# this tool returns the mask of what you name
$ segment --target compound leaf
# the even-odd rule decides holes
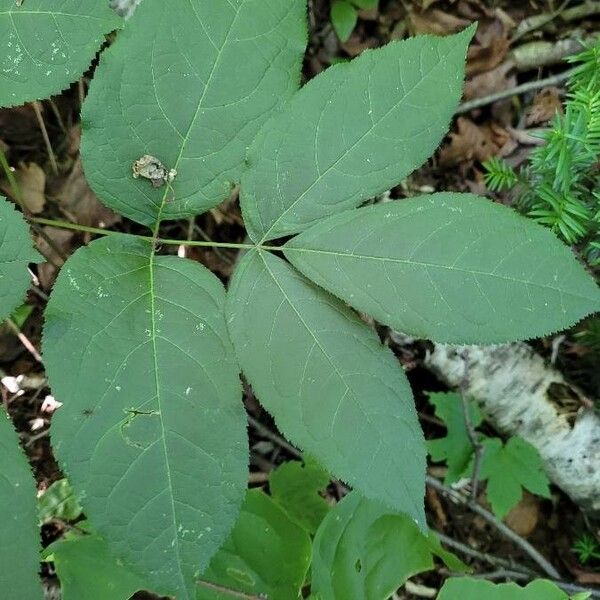
[[[483,451],[480,473],[481,480],[488,480],[486,494],[494,512],[499,518],[503,518],[522,498],[522,487],[534,494],[550,498],[549,481],[543,469],[543,463],[536,449],[524,440],[518,437],[511,437],[505,445],[498,438],[487,438],[482,441]]]
[[[365,200],[394,186],[427,159],[441,141],[461,95],[466,49],[474,31],[473,26],[459,34],[442,38],[423,36],[389,44],[381,49],[365,52],[351,62],[335,65],[309,82],[291,101],[287,108],[271,119],[262,129],[249,150],[248,159],[249,166],[242,179],[242,209],[250,237],[255,241],[272,239],[300,231],[322,218],[345,209],[356,207]]]
[[[43,598],[42,588],[38,578],[40,541],[36,515],[36,490],[33,477],[28,462],[19,446],[19,439],[5,411],[0,409],[0,453],[2,457],[2,463],[0,479],[0,501],[5,513],[0,521],[0,559],[5,567],[0,572],[0,587],[5,598],[12,600],[23,599],[34,600]]]
[[[250,490],[242,507],[239,518],[228,540],[213,559],[208,570],[202,576],[202,580],[217,584],[257,597],[271,598],[281,600],[297,600],[311,561],[311,541],[307,533],[289,518],[287,514],[266,494],[258,490]],[[223,594],[200,585],[197,600],[230,600],[231,595]]]
[[[554,584],[544,580],[536,580],[530,583],[525,588],[514,583],[496,584],[481,579],[461,578],[451,578],[446,581],[440,592],[438,600],[454,600],[458,598],[465,600],[569,600],[569,596]]]
[[[228,295],[228,317],[230,329],[240,363],[258,398],[274,417],[280,430],[294,443],[316,458],[333,474],[354,486],[366,495],[408,513],[423,526],[425,522],[423,505],[425,449],[408,382],[394,355],[381,344],[375,333],[344,305],[312,284],[280,258],[260,250],[253,250],[244,256],[234,274]]]
[[[240,381],[224,318],[225,291],[216,277],[197,263],[170,256],[154,256],[147,241],[119,235],[99,240],[77,251],[62,268],[47,308],[43,347],[45,362],[54,394],[64,405],[53,418],[52,439],[55,451],[94,528],[106,539],[115,555],[130,563],[139,571],[147,574],[156,591],[185,599],[194,597],[194,576],[205,567],[232,528],[246,489],[247,467],[246,419],[240,399]]]
[[[31,281],[31,277],[28,272],[27,267],[29,262],[40,262],[40,256],[32,247],[32,242],[29,230],[21,214],[16,211],[14,205],[0,195],[0,322],[9,316],[21,303]]]
[[[55,542],[45,549],[46,560],[52,560],[60,581],[63,600],[122,600],[130,598],[134,593],[147,587],[144,579],[113,556],[106,542],[99,536],[93,533],[85,535],[70,533],[62,539]]]
[[[329,503],[318,493],[329,485],[330,478],[327,472],[314,460],[307,459],[304,464],[298,461],[288,461],[279,466],[269,477],[269,486],[272,497],[294,521],[300,525],[311,534],[315,533],[319,525],[330,509]]]
[[[434,566],[433,557],[438,556],[453,570],[465,570],[466,566],[452,554],[443,550],[434,534],[426,535],[421,532],[412,519],[405,515],[395,513],[379,503],[368,500],[352,491],[329,513],[322,523],[314,540],[312,574],[312,590],[322,599],[339,598],[346,600],[385,600],[410,577],[421,572],[431,570]]]
[[[116,41],[103,55],[82,114],[82,153],[87,179],[105,204],[132,219],[144,224],[153,224],[158,218],[171,219],[191,216],[209,209],[226,198],[239,177],[247,147],[262,124],[297,89],[306,41],[306,0],[189,0],[176,4],[152,1],[143,2]],[[149,180],[132,177],[132,163],[143,155],[151,155],[178,173],[171,186],[153,187]]]
[[[0,0],[0,107],[13,106],[52,95],[61,91],[78,78],[89,66],[98,49],[104,40],[104,35],[121,25],[121,20],[108,6],[107,2],[91,2],[87,0],[27,0],[18,7],[15,0]]]
[[[408,200],[369,206],[330,217],[288,242],[285,247],[286,256],[305,275],[358,309],[405,333],[442,342],[461,343],[495,343],[539,336],[570,326],[586,315],[600,309],[600,290],[569,249],[548,230],[519,215],[511,209],[470,194],[440,193]]]
[[[447,428],[447,433],[445,437],[428,441],[427,444],[431,458],[435,461],[446,461],[448,469],[445,479],[447,485],[457,482],[467,471],[473,455],[473,445],[469,437],[464,415],[462,399],[458,393],[433,393],[428,396],[430,401],[435,407],[435,415],[443,420]],[[469,402],[470,420],[475,428],[482,422],[482,416],[476,404]]]

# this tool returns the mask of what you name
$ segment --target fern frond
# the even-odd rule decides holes
[[[597,86],[599,82],[600,66],[600,41],[596,41],[594,44],[577,54],[567,58],[567,62],[578,65],[568,81],[571,88],[585,88],[591,85]]]

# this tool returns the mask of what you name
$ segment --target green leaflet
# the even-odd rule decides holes
[[[96,534],[85,535],[68,533],[66,537],[50,545],[44,552],[46,559],[53,561],[60,581],[63,600],[128,600],[135,592],[146,588],[144,580],[112,555],[106,542]]]
[[[47,308],[43,347],[46,367],[54,394],[65,404],[52,419],[53,448],[95,528],[106,539],[115,555],[132,563],[160,593],[177,594],[178,600],[193,598],[194,576],[206,566],[233,526],[246,486],[247,470],[246,421],[240,398],[240,381],[224,318],[225,291],[217,278],[199,264],[169,256],[151,256],[149,243],[118,234],[95,242],[77,251],[62,268]]]
[[[12,313],[10,317],[13,322],[20,331],[27,320],[34,310],[34,306],[27,304],[20,304]]]
[[[459,578],[453,578],[446,581],[439,595],[438,600],[491,600],[569,600],[569,596],[552,583],[544,580],[536,580],[523,587],[513,583],[501,584],[495,584],[481,579]]]
[[[228,540],[213,559],[208,570],[202,576],[202,580],[228,587],[251,595],[280,600],[297,600],[311,561],[311,542],[307,533],[290,519],[284,511],[268,496],[260,490],[250,490],[242,507],[239,518]],[[199,584],[197,600],[229,600],[232,595],[218,593]]]
[[[331,473],[354,486],[364,494],[410,515],[425,528],[423,503],[425,460],[425,449],[408,382],[392,353],[381,345],[375,333],[339,301],[314,286],[282,259],[258,249],[246,254],[236,269],[229,289],[227,310],[231,334],[240,363],[261,402],[272,414],[282,432],[294,443],[319,460]]]
[[[31,278],[27,270],[28,262],[40,262],[41,257],[32,247],[32,242],[28,227],[21,214],[17,212],[13,204],[7,201],[4,197],[0,196],[0,322],[8,317],[21,303],[29,286]]]
[[[473,445],[469,437],[465,421],[462,399],[458,393],[433,393],[428,396],[430,401],[435,407],[435,415],[446,423],[447,433],[445,437],[427,441],[430,455],[433,461],[446,461],[448,469],[444,482],[449,485],[458,481],[461,477],[470,476],[469,467],[473,453]],[[482,422],[482,416],[476,404],[469,402],[469,410],[471,422],[475,428]]]
[[[310,279],[381,322],[411,335],[452,343],[492,343],[536,337],[572,325],[586,315],[600,309],[600,290],[569,249],[549,231],[505,207],[469,194],[440,193],[406,200],[375,205],[333,216],[315,225],[286,244],[285,253],[289,260]]]
[[[532,493],[546,498],[550,496],[548,479],[543,469],[543,463],[536,449],[520,437],[511,437],[505,445],[500,439],[487,437],[477,432],[482,448],[482,455],[479,476],[481,480],[488,480],[486,494],[494,512],[500,519],[504,518],[508,513],[522,499],[522,488],[526,488]],[[454,393],[430,394],[430,401],[436,406],[436,415],[445,421],[448,431],[445,437],[426,442],[433,461],[447,461],[448,470],[445,480],[446,485],[454,483],[462,477],[471,477],[473,472],[474,450],[466,428],[461,397]],[[469,403],[472,424],[475,428],[482,423],[482,416],[477,406],[473,403]]]
[[[15,0],[0,0],[0,107],[13,106],[52,95],[65,89],[87,69],[104,39],[104,34],[121,26],[121,20],[108,6],[108,2],[84,0],[26,0],[18,7]]]
[[[355,492],[351,492],[330,512],[321,525],[314,540],[312,574],[312,590],[316,596],[324,599],[365,600],[387,600],[393,592],[415,574],[433,569],[433,556],[439,556],[450,569],[459,571],[466,570],[466,566],[452,554],[442,549],[434,534],[424,535],[409,517],[394,513],[379,503],[367,500]]]
[[[127,217],[147,225],[156,221],[163,198],[171,198],[162,211],[162,220],[192,216],[211,208],[226,198],[239,178],[246,150],[261,125],[297,89],[306,41],[305,0],[190,0],[176,4],[154,0],[143,2],[111,48],[104,53],[83,109],[82,155],[87,179],[103,202]],[[132,163],[145,154],[155,156],[168,168],[175,168],[178,173],[171,190],[164,187],[153,188],[150,181],[132,177]]]
[[[329,485],[330,478],[327,472],[315,461],[308,458],[304,464],[298,461],[285,462],[272,472],[269,478],[269,486],[272,497],[294,521],[304,528],[309,534],[314,535],[319,525],[330,509],[329,503],[318,493]]]
[[[358,16],[356,8],[347,0],[334,0],[331,6],[331,18],[332,24],[336,33],[342,42],[348,41],[357,23]]]
[[[43,494],[38,500],[38,510],[39,522],[43,524],[55,519],[60,519],[64,521],[74,521],[82,514],[82,508],[74,492],[67,479],[63,478],[54,482]]]
[[[442,38],[422,36],[391,44],[376,50],[368,50],[349,63],[335,65],[311,81],[292,99],[287,108],[268,122],[257,136],[248,153],[248,168],[242,179],[242,208],[249,235],[254,241],[273,239],[302,230],[320,219],[345,209],[356,207],[365,200],[392,187],[425,161],[440,143],[461,95],[466,48],[474,32],[473,26],[459,34]]]
[[[536,449],[524,440],[517,437],[511,437],[505,445],[498,438],[487,438],[482,441],[483,449],[483,455],[481,463],[480,476],[482,480],[488,480],[486,494],[494,512],[502,520],[508,513],[522,499],[522,487],[535,494],[546,498],[550,498],[549,481],[543,469],[543,463]]]
[[[40,541],[36,515],[36,490],[33,477],[27,460],[19,447],[19,439],[5,411],[0,408],[0,454],[2,458],[2,465],[0,471],[0,503],[5,511],[0,522],[0,560],[5,567],[0,570],[0,589],[5,600],[34,600],[43,598],[42,589],[38,577]]]

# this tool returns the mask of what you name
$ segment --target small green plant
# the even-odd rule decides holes
[[[600,208],[598,160],[600,153],[600,42],[568,60],[576,66],[568,82],[569,92],[565,107],[564,115],[557,114],[548,130],[543,133],[544,143],[532,152],[528,164],[517,172],[504,161],[494,157],[483,164],[486,169],[485,181],[491,190],[514,189],[517,206],[540,223],[552,228],[567,244],[580,244],[589,264],[600,265]]]
[[[476,475],[483,481],[487,481],[486,495],[494,513],[500,518],[504,518],[522,498],[523,488],[541,497],[549,498],[549,481],[544,472],[541,459],[536,449],[520,437],[511,437],[505,444],[498,438],[489,437],[479,432],[475,432],[480,454],[479,471]],[[430,401],[434,404],[436,416],[443,420],[448,430],[445,437],[428,441],[428,448],[433,461],[446,461],[448,468],[445,480],[447,484],[455,483],[462,478],[469,478],[474,474],[475,460],[475,449],[467,428],[462,398],[457,394],[453,393],[430,394]],[[468,402],[470,424],[474,429],[482,423],[482,417],[475,403]]]
[[[572,548],[573,552],[577,554],[579,561],[583,564],[585,564],[592,560],[600,560],[600,546],[594,537],[587,533],[583,533],[576,541]]]
[[[490,343],[529,338],[569,326],[600,307],[599,289],[570,251],[551,232],[504,207],[470,194],[440,193],[399,202],[362,206],[366,201],[398,183],[430,156],[445,134],[461,95],[466,50],[475,28],[445,38],[419,37],[388,45],[331,68],[298,90],[307,36],[305,0],[191,0],[176,5],[145,0],[101,57],[82,111],[82,158],[88,181],[107,206],[150,230],[146,236],[82,228],[103,236],[75,252],[62,267],[45,312],[43,356],[53,393],[64,404],[52,418],[52,448],[80,501],[90,525],[112,559],[138,577],[136,585],[185,600],[196,597],[220,554],[240,545],[235,531],[264,527],[262,508],[282,514],[276,484],[273,498],[247,491],[248,445],[239,374],[241,370],[282,432],[333,475],[355,488],[349,500],[377,507],[367,511],[401,518],[412,535],[427,530],[423,505],[426,450],[407,378],[395,358],[355,310],[411,335],[456,343]],[[3,103],[28,101],[56,91],[91,59],[90,44],[118,24],[100,5],[84,0],[45,2],[1,0],[0,17],[4,55],[22,55],[18,72],[0,69]],[[20,304],[28,283],[27,265],[40,259],[32,250],[25,222],[6,200],[0,200],[0,317],[4,317]],[[225,200],[237,183],[249,242],[172,240],[162,236],[164,221],[195,217]],[[15,505],[15,517],[32,521],[28,535],[2,532],[1,560],[15,564],[2,588],[13,590],[15,599],[40,597],[21,589],[35,580],[35,502]],[[242,254],[227,290],[207,268],[170,251],[180,244],[239,250]],[[309,520],[294,516],[297,546],[308,553]],[[330,570],[313,574],[315,589],[337,589]],[[358,544],[352,566],[361,583],[369,564]],[[5,506],[14,505],[14,490],[8,485],[0,497]],[[37,223],[82,230],[78,225],[37,218]],[[54,48],[67,34],[80,42]],[[7,431],[2,441],[17,446],[14,433]],[[387,577],[380,591],[389,595],[393,583]],[[59,57],[63,70],[43,67]],[[16,550],[30,558],[13,563]],[[13,447],[14,464],[25,462]],[[296,596],[300,570],[294,570]]]
[[[366,10],[376,8],[380,0],[333,0],[331,7],[331,21],[335,31],[341,41],[344,42],[349,39],[355,27],[358,20],[358,14],[360,10]]]

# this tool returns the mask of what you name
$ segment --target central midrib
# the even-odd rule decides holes
[[[356,392],[346,383],[345,379],[332,358],[326,350],[294,304],[291,299],[283,288],[275,275],[268,265],[260,250],[257,251],[266,269],[283,296],[302,324],[309,333],[320,350],[334,370],[346,389],[340,401],[340,403],[348,392],[356,398]],[[402,478],[400,482],[405,491],[407,498],[412,501],[412,494],[406,481]],[[369,419],[369,415],[365,411],[365,418],[373,430],[377,429],[373,422]],[[417,514],[420,508],[414,504]]]
[[[161,429],[161,435],[169,494],[171,509],[174,548],[177,556],[177,560],[182,591],[187,589],[185,577],[181,569],[181,559],[179,541],[177,527],[177,521],[174,500],[173,485],[166,439],[166,434],[162,406],[157,347],[156,341],[157,337],[157,332],[155,312],[155,281],[154,277],[155,259],[157,247],[156,241],[152,245],[149,260],[149,282],[150,304],[150,329],[154,367],[155,379],[156,396]],[[163,210],[166,203],[166,195],[162,201],[154,228],[154,233],[155,241],[158,234]]]
[[[291,251],[333,256],[339,258],[354,259],[387,263],[403,264],[411,266],[440,269],[450,271],[455,271],[461,273],[484,276],[505,281],[522,284],[558,292],[575,297],[589,300],[589,296],[584,296],[549,285],[501,275],[492,272],[480,271],[472,269],[468,269],[435,263],[390,257],[382,257],[378,256],[357,254],[348,252],[340,252],[316,249],[289,246],[283,246],[281,249],[285,252]]]
[[[237,20],[245,1],[242,1],[238,7],[224,40],[217,54],[202,94],[198,101],[198,105],[185,135],[181,143],[180,149],[173,168],[177,170],[194,126],[202,108],[203,102],[209,89],[225,48],[226,47],[232,32],[237,22]],[[159,220],[163,210],[169,189],[166,187],[159,212]]]

